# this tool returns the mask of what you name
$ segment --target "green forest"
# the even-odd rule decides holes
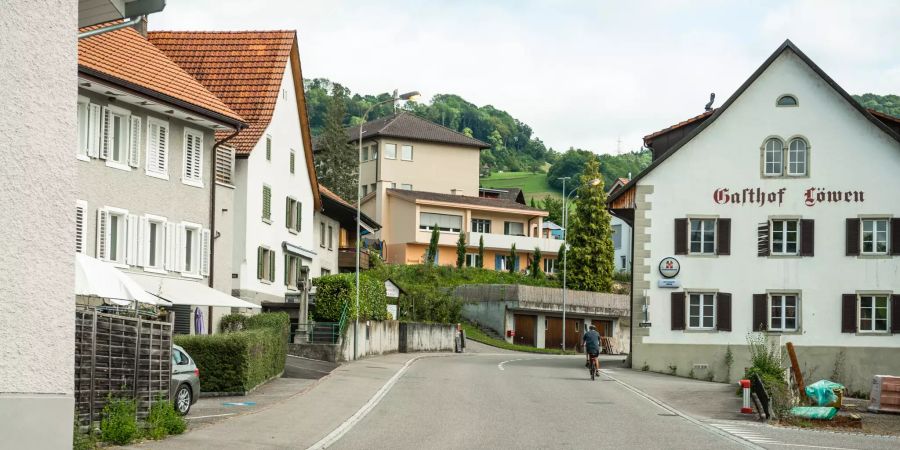
[[[879,112],[897,117],[900,117],[900,96],[896,95],[878,95],[870,93],[867,93],[862,95],[853,95],[852,97],[863,106],[868,109],[872,109]]]

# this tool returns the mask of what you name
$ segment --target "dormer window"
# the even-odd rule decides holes
[[[796,97],[792,95],[783,95],[777,99],[776,105],[779,107],[787,107],[798,106],[798,102]]]

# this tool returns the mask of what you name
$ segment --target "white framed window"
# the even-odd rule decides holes
[[[169,134],[169,123],[149,116],[147,123],[147,141],[146,162],[145,171],[146,175],[168,180],[168,164],[169,148],[168,144]]]
[[[620,258],[621,267],[620,268],[621,270],[625,270],[627,269],[626,264],[626,257],[625,255],[621,255]]]
[[[89,161],[89,156],[90,122],[90,102],[86,97],[80,96],[78,97],[77,112],[77,118],[78,140],[76,155],[79,160]]]
[[[466,253],[465,258],[465,265],[468,267],[476,267],[478,266],[478,262],[479,256],[477,253]]]
[[[129,135],[131,126],[130,117],[130,111],[113,106],[109,106],[101,108],[101,131],[100,158],[106,160],[107,166],[119,169],[130,170],[129,157],[131,153],[129,148],[130,142]]]
[[[96,254],[99,259],[119,265],[126,265],[128,242],[128,211],[123,209],[108,207],[104,207],[97,210],[97,240],[96,238],[97,249]]]
[[[365,162],[369,160],[369,146],[365,146],[361,148],[360,152],[360,160],[361,162]]]
[[[691,254],[715,254],[716,226],[716,219],[697,219],[691,218],[689,221],[690,228],[689,237],[689,250]]]
[[[404,183],[405,184],[401,184],[401,189],[406,190],[413,190],[413,185]]]
[[[791,332],[797,330],[799,325],[799,295],[795,293],[776,293],[774,294],[769,294],[769,330],[774,331]]]
[[[326,240],[326,226],[324,222],[320,222],[320,246],[321,248],[325,248]]]
[[[779,107],[783,107],[798,106],[798,102],[795,96],[788,94],[786,94],[781,96],[777,99],[776,104]]]
[[[524,223],[520,222],[504,222],[504,235],[520,236],[524,236]]]
[[[202,178],[203,172],[203,135],[200,131],[188,128],[184,128],[184,142],[182,182],[185,184],[198,187],[203,187],[203,182]]]
[[[298,288],[297,284],[301,277],[302,264],[300,258],[300,257],[285,253],[285,262],[284,273],[285,277],[284,284],[290,290],[297,290]]]
[[[295,167],[296,153],[294,149],[290,149],[289,160],[289,172],[292,174],[296,173],[295,172]]]
[[[882,333],[889,331],[890,296],[886,295],[868,295],[864,294],[859,296],[858,311],[858,331],[864,333]]]
[[[617,224],[612,226],[612,238],[614,249],[617,250],[621,249],[622,243],[622,224]]]
[[[795,138],[790,141],[788,151],[788,157],[787,174],[790,176],[803,176],[807,174],[807,160],[808,146],[806,140],[799,138]]]
[[[328,227],[327,241],[327,245],[329,250],[333,250],[333,228],[330,224]]]
[[[275,279],[275,251],[268,248],[260,246],[258,247],[257,270],[257,278],[263,282],[272,283]]]
[[[462,227],[462,216],[445,214],[421,212],[420,217],[419,229],[422,230],[429,231],[433,230],[436,225],[438,230],[446,232],[460,232]]]
[[[374,142],[371,146],[370,155],[372,160],[377,160],[378,158],[378,144]]]
[[[390,143],[385,143],[384,146],[384,155],[386,159],[390,159],[395,160],[397,157],[397,148],[396,144]]]
[[[81,200],[77,200],[76,203],[75,226],[75,253],[86,253],[86,240],[87,218],[87,213],[88,207],[87,202]]]
[[[302,204],[298,201],[290,197],[286,197],[286,208],[285,212],[286,216],[286,226],[290,231],[297,232],[301,232],[302,216]]]
[[[711,330],[715,328],[715,293],[689,293],[688,326],[689,329],[705,330]]]
[[[553,258],[543,258],[543,269],[546,274],[552,274],[556,273],[557,259]]]
[[[413,159],[413,146],[411,145],[402,145],[401,148],[401,160],[408,161],[412,161]]]
[[[888,254],[889,244],[889,234],[890,220],[886,218],[880,218],[876,219],[861,219],[861,241],[862,245],[861,250],[862,254],[873,255],[884,255]]]
[[[485,233],[491,233],[491,220],[487,219],[472,219],[472,230],[470,230],[474,232]]]
[[[773,137],[766,141],[764,152],[764,176],[781,176],[783,173],[783,151],[784,143],[779,139]]]
[[[166,247],[165,240],[166,236],[167,218],[159,216],[147,214],[141,217],[141,236],[142,240],[140,253],[141,259],[141,264],[146,272],[161,272],[165,271],[165,257]]]
[[[272,193],[270,185],[263,185],[262,192],[262,221],[268,224],[271,224],[271,201]]]
[[[179,237],[180,271],[183,276],[200,276],[200,270],[202,253],[201,250],[201,242],[202,226],[198,224],[187,222],[183,222],[178,225],[179,229]]]
[[[776,255],[795,255],[799,254],[799,220],[795,219],[773,219],[771,222],[771,254]]]

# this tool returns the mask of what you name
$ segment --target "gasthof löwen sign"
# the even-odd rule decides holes
[[[716,204],[730,204],[741,205],[754,204],[761,207],[766,204],[773,204],[782,205],[787,188],[781,188],[775,191],[767,191],[757,187],[733,191],[728,188],[718,188],[713,191],[713,199]],[[864,191],[828,190],[824,188],[810,187],[803,192],[805,206],[811,207],[821,203],[864,203]]]

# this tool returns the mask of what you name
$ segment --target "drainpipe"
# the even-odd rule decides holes
[[[233,138],[241,131],[242,127],[237,125],[236,130],[231,134],[223,139],[215,142],[211,149],[210,162],[210,173],[211,179],[210,188],[210,218],[209,216],[211,239],[210,248],[208,286],[213,289],[214,280],[215,242],[218,236],[215,228],[216,218],[216,157],[218,148]],[[208,306],[208,334],[212,334],[213,318],[213,306]]]
[[[85,38],[96,35],[120,29],[130,27],[138,23],[142,20],[144,16],[138,16],[124,22],[113,25],[84,32],[78,34],[78,40]]]

